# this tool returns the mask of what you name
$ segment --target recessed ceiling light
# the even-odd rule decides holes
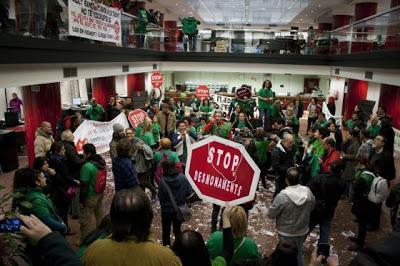
[[[176,3],[177,7],[179,4],[180,3]]]
[[[318,7],[321,7],[320,3],[319,5],[318,3]]]

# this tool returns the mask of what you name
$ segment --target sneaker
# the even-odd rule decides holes
[[[45,39],[44,35],[41,34],[35,37],[42,39]]]
[[[27,37],[29,37],[33,35],[29,32],[24,32],[22,35],[22,36]]]

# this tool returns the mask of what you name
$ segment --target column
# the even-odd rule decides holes
[[[331,45],[330,49],[331,51],[331,55],[335,55],[346,54],[348,53],[349,43],[348,41],[343,41],[339,42],[337,37],[333,34],[331,41]],[[343,27],[350,24],[352,16],[350,15],[334,15],[332,16],[333,22],[333,30]]]
[[[318,26],[318,31],[319,33],[323,33],[329,31],[333,30],[332,29],[332,23],[319,23]]]
[[[389,25],[386,32],[386,37],[385,46],[384,44],[385,49],[400,49],[400,34],[399,36],[400,29],[400,25],[398,21],[398,17],[400,16],[400,11],[398,10],[389,14],[389,20],[388,25]],[[391,8],[393,8],[400,5],[400,0],[392,0],[391,3]]]
[[[365,100],[367,96],[368,88],[368,82],[366,81],[360,80],[348,79],[348,87],[344,102],[344,119],[349,119],[351,116],[354,110],[354,108],[361,100]]]
[[[134,92],[141,91],[145,91],[145,73],[138,73],[136,74],[128,74],[127,89],[129,98],[134,96]]]
[[[333,30],[350,24],[352,16],[348,15],[333,15]]]
[[[164,26],[166,34],[167,39],[168,37],[169,42],[166,42],[165,45],[165,50],[168,51],[176,51],[177,41],[177,35],[176,37],[177,30],[177,22],[175,21],[164,21]]]
[[[367,26],[363,27],[357,26],[354,32],[361,34],[356,34],[356,37],[352,44],[352,53],[363,52],[367,52],[373,50],[373,41],[366,42],[368,34],[372,34],[375,30],[375,26]],[[376,14],[377,10],[377,2],[366,2],[364,3],[359,3],[355,4],[354,22]]]
[[[115,78],[114,76],[110,77],[92,78],[92,98],[94,98],[97,100],[98,104],[102,105],[104,109],[105,109],[109,101],[110,96],[111,97],[115,97],[116,94],[115,89]]]
[[[29,163],[32,164],[35,157],[34,152],[34,142],[36,129],[40,126],[41,122],[46,121],[50,122],[55,133],[56,131],[56,124],[62,117],[60,87],[60,83],[51,83],[49,84],[44,84],[32,86],[27,86],[23,87],[22,91],[24,102],[25,132],[26,144]]]

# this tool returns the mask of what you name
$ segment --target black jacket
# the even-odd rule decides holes
[[[271,153],[271,157],[272,167],[275,173],[279,178],[284,180],[286,176],[286,172],[288,168],[293,167],[295,162],[295,154],[296,152],[294,146],[291,151],[287,151],[279,141],[278,143],[273,149]]]
[[[393,154],[394,146],[394,140],[395,134],[393,129],[392,126],[388,125],[384,126],[381,127],[379,134],[382,135],[385,139],[385,148],[392,154]]]
[[[65,150],[66,161],[67,167],[68,167],[71,174],[72,178],[77,179],[79,179],[80,175],[80,170],[82,166],[85,162],[86,161],[83,157],[79,156],[74,143],[75,142],[63,141]]]
[[[315,208],[311,213],[311,220],[321,219],[324,220],[328,220],[333,219],[336,207],[339,200],[344,191],[345,186],[343,181],[340,176],[336,176],[332,174],[320,174],[311,179],[307,185],[310,189],[316,198],[316,202],[321,201],[325,201],[325,207],[322,211],[321,215],[317,214]],[[325,190],[326,191],[322,190],[324,185]]]
[[[386,206],[389,208],[391,208],[391,223],[394,231],[396,229],[397,231],[400,226],[399,222],[396,219],[398,209],[400,206],[400,183],[397,183],[390,191],[388,198],[386,200]]]
[[[49,164],[50,168],[55,169],[56,175],[52,177],[52,185],[50,189],[50,194],[56,199],[62,200],[66,192],[70,186],[77,186],[72,177],[66,162],[66,158],[58,155],[52,154],[49,158]]]
[[[79,258],[73,250],[69,244],[58,232],[53,232],[40,239],[36,246],[38,252],[43,260],[43,265],[47,265],[51,266],[55,265],[60,266],[78,266],[82,265],[82,264]]]
[[[383,177],[388,180],[392,180],[395,178],[396,172],[395,168],[394,161],[393,153],[386,148],[385,147],[381,153],[377,153],[373,150],[370,157],[370,161],[373,166],[377,169],[379,174]]]
[[[183,205],[188,197],[192,194],[192,189],[186,177],[182,174],[179,174],[175,176],[163,176],[162,178],[165,182],[170,188],[177,204],[179,206]],[[175,213],[175,209],[173,207],[167,192],[167,190],[163,182],[160,182],[158,191],[158,195],[160,202],[162,212],[167,213]]]

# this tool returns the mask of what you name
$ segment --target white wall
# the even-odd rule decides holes
[[[8,104],[10,100],[12,97],[12,93],[17,93],[18,97],[23,101],[24,101],[22,95],[22,87],[9,87],[7,88],[0,88],[0,119],[4,119],[4,112],[8,111],[7,110]],[[23,105],[22,107],[22,113],[23,111]],[[7,92],[7,96],[6,98],[6,94]]]
[[[373,114],[376,113],[376,112],[378,108],[380,95],[381,89],[381,85],[380,83],[368,82],[368,88],[367,95],[366,99],[368,100],[375,101],[375,105],[373,109]]]

